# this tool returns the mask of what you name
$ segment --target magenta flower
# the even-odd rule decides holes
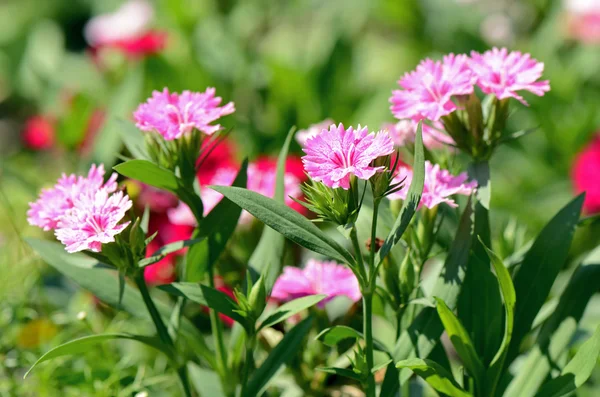
[[[407,73],[397,82],[403,90],[394,90],[390,99],[392,114],[399,119],[411,119],[418,121],[425,119],[436,121],[458,109],[452,98],[459,95],[467,95],[473,92],[475,79],[469,67],[467,55],[459,55],[449,54],[440,61],[435,62],[429,59],[422,61],[413,72]]]
[[[300,130],[296,133],[295,137],[297,141],[301,146],[305,145],[307,140],[315,136],[319,133],[324,129],[328,129],[330,125],[334,124],[334,120],[328,118],[318,123],[310,125],[306,130]]]
[[[397,123],[384,123],[382,126],[382,130],[387,130],[389,133],[396,147],[401,147],[414,142],[418,123],[409,119],[399,120]],[[438,149],[455,144],[454,140],[448,135],[442,132],[444,128],[441,122],[433,122],[433,126],[422,123],[422,131],[423,143],[426,148],[431,150]]]
[[[384,167],[370,167],[371,162],[379,157],[391,154],[394,150],[394,144],[388,132],[369,133],[367,126],[361,129],[360,125],[355,131],[352,126],[347,129],[340,123],[337,127],[332,124],[328,130],[324,129],[317,135],[307,140],[304,150],[306,155],[302,157],[305,170],[313,180],[322,182],[329,187],[334,188],[342,187],[347,190],[350,186],[350,176],[354,175],[361,179],[368,180],[377,172],[383,170]]]
[[[66,246],[66,250],[71,253],[86,250],[100,252],[102,245],[115,241],[115,236],[123,231],[130,222],[118,224],[132,206],[132,201],[120,191],[110,195],[104,188],[90,194],[83,194],[75,199],[73,207],[69,210],[59,219],[55,234],[58,240]]]
[[[467,182],[468,177],[466,171],[456,176],[452,175],[448,170],[441,169],[438,164],[432,165],[429,161],[425,161],[425,179],[423,192],[419,206],[425,206],[432,209],[441,203],[446,203],[452,207],[456,207],[457,205],[451,196],[458,194],[463,195],[470,195],[477,185],[475,181]],[[395,184],[403,181],[404,187],[399,191],[388,196],[389,200],[400,199],[406,199],[408,190],[411,182],[413,174],[411,169],[406,167],[399,167],[398,172],[394,180]]]
[[[345,296],[355,302],[361,299],[361,294],[358,282],[351,270],[344,266],[331,261],[318,261],[311,258],[303,269],[292,267],[285,267],[282,273],[275,283],[272,292],[271,297],[281,301],[287,301],[305,296],[317,294],[324,294],[328,297],[318,304],[322,308],[325,303],[337,296]]]
[[[477,78],[477,84],[485,94],[493,94],[499,99],[503,99],[512,97],[527,105],[527,102],[516,92],[523,90],[528,91],[538,96],[543,96],[550,88],[548,81],[537,81],[541,76],[544,69],[544,64],[535,60],[528,54],[522,54],[519,52],[514,52],[508,53],[506,48],[499,49],[495,48],[482,54],[472,52],[471,57],[471,68]]]
[[[148,99],[146,103],[141,104],[134,113],[134,117],[137,127],[144,131],[155,131],[159,133],[167,140],[174,140],[196,129],[210,136],[221,129],[221,125],[210,125],[216,120],[235,111],[233,102],[221,107],[217,106],[223,101],[220,97],[215,97],[215,88],[209,88],[203,93],[185,91],[180,94],[176,93],[170,93],[166,87],[162,92],[154,91],[152,97]]]
[[[37,226],[46,231],[55,229],[59,220],[69,209],[73,208],[73,203],[75,199],[83,195],[102,189],[110,193],[115,191],[117,187],[116,179],[118,174],[113,173],[107,182],[104,184],[104,175],[105,173],[103,165],[92,165],[88,173],[87,177],[63,174],[54,187],[50,188],[42,189],[38,201],[29,203],[31,208],[27,211],[28,219],[28,223],[33,226]]]

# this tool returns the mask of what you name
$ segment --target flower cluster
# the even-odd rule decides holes
[[[87,177],[63,174],[54,187],[43,189],[37,201],[30,203],[30,208],[27,214],[29,223],[46,231],[53,230],[58,239],[64,244],[68,252],[75,252],[87,249],[99,252],[102,244],[114,241],[114,236],[122,232],[129,223],[119,223],[125,215],[126,211],[133,205],[130,199],[121,192],[117,192],[116,174],[112,175],[105,184],[104,179],[105,172],[103,166],[92,165]]]
[[[306,172],[313,180],[322,182],[327,186],[333,188],[341,187],[346,190],[350,188],[350,177],[355,176],[360,179],[369,180],[377,171],[383,171],[384,167],[375,167],[371,165],[372,161],[378,158],[393,153],[394,149],[394,144],[388,132],[369,133],[368,128],[359,126],[356,130],[352,127],[345,128],[341,123],[337,126],[333,125],[308,139],[304,148],[306,155],[302,158]]]
[[[406,73],[398,82],[402,90],[394,90],[390,99],[392,112],[397,119],[426,120],[436,121],[458,109],[457,101],[463,96],[473,93],[476,84],[485,94],[495,94],[498,99],[515,98],[525,103],[517,91],[528,91],[536,95],[541,96],[550,89],[548,81],[539,81],[545,65],[533,59],[528,55],[495,48],[482,54],[472,52],[470,56],[449,54],[440,61],[435,62],[429,59],[422,61],[413,72]]]
[[[207,88],[205,92],[201,93],[185,91],[180,94],[171,92],[165,87],[162,92],[154,91],[151,98],[147,102],[140,105],[134,113],[134,117],[137,127],[144,131],[156,131],[167,140],[177,139],[197,129],[207,135],[211,135],[220,130],[220,125],[210,125],[216,120],[235,111],[234,104],[231,102],[221,107],[219,106],[222,100],[220,97],[215,97],[215,88]]]
[[[152,30],[148,28],[154,17],[154,10],[148,2],[143,0],[132,0],[127,2],[114,12],[97,16],[91,19],[85,27],[85,38],[94,51],[109,48],[116,48],[131,57],[137,57],[156,53],[164,48],[166,41],[166,33]]]
[[[456,176],[452,175],[448,170],[441,169],[439,165],[426,161],[425,164],[425,178],[424,187],[420,203],[420,206],[424,206],[428,208],[433,208],[441,203],[445,203],[455,208],[457,205],[451,196],[456,195],[470,195],[477,186],[476,181],[467,182],[468,176],[464,172]],[[403,183],[404,187],[396,193],[389,195],[390,200],[399,199],[406,199],[408,191],[408,187],[412,181],[413,171],[407,167],[400,167],[395,178],[396,183]]]
[[[359,301],[362,297],[357,279],[350,269],[331,261],[319,261],[312,259],[307,262],[306,266],[302,269],[294,267],[284,267],[282,275],[276,280],[270,297],[280,301],[287,301],[309,295],[318,294],[324,294],[328,297],[319,303],[319,307],[323,307],[325,303],[338,296],[346,296],[353,302]]]

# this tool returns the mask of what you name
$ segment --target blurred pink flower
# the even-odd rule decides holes
[[[542,96],[551,89],[547,80],[541,81],[537,81],[542,75],[544,68],[544,64],[535,60],[528,54],[522,54],[516,51],[509,53],[506,48],[499,49],[494,48],[482,54],[472,52],[471,57],[471,68],[477,77],[477,84],[485,94],[493,94],[499,99],[504,99],[512,97],[527,105],[527,103],[521,96],[517,94],[517,91],[526,90],[538,96]]]
[[[73,207],[59,218],[55,232],[56,238],[65,245],[67,251],[71,253],[86,250],[100,252],[103,244],[115,242],[115,236],[123,231],[129,225],[129,221],[119,224],[127,212],[132,206],[132,201],[121,191],[111,194],[104,188],[88,194],[82,194],[74,199]]]
[[[271,297],[280,301],[287,301],[308,295],[321,294],[327,295],[327,298],[318,304],[321,308],[330,300],[337,296],[346,296],[354,302],[361,299],[361,294],[359,285],[355,276],[349,268],[331,261],[320,261],[312,259],[307,262],[304,269],[293,267],[285,267],[282,273],[275,283],[272,292]]]
[[[335,122],[331,119],[327,118],[327,119],[315,124],[310,125],[307,129],[300,130],[296,133],[295,137],[297,141],[301,146],[305,145],[308,139],[313,137],[319,133],[324,129],[327,129]]]
[[[231,102],[221,107],[217,106],[223,101],[220,97],[215,97],[215,88],[207,88],[205,92],[201,93],[185,91],[180,94],[170,92],[166,87],[162,92],[154,91],[152,97],[148,99],[146,103],[141,104],[134,113],[134,117],[137,127],[144,131],[155,131],[159,133],[167,140],[174,140],[196,129],[208,135],[215,133],[221,129],[220,125],[210,125],[223,116],[234,113],[234,104]]]
[[[248,165],[248,177],[247,188],[250,190],[271,198],[274,197],[275,192],[276,170],[276,160],[267,158],[261,158],[256,161]],[[205,217],[220,202],[223,197],[220,193],[206,186],[211,185],[231,186],[238,172],[237,168],[225,167],[217,170],[213,177],[206,185],[201,188],[201,196],[203,203]],[[293,173],[288,172],[287,167],[284,177],[285,201],[288,206],[292,206],[296,203],[289,197],[300,198],[302,193],[300,187],[301,181]],[[196,222],[191,211],[187,205],[181,202],[178,206],[167,211],[170,221],[175,224],[184,225],[195,226]],[[253,217],[247,212],[243,210],[240,220],[240,224],[247,224],[252,221]]]
[[[368,128],[359,126],[356,130],[352,127],[346,128],[340,123],[337,127],[332,124],[328,130],[324,129],[317,135],[307,140],[304,150],[306,154],[302,159],[307,173],[314,181],[319,181],[332,188],[342,187],[347,190],[350,186],[350,176],[354,175],[360,179],[368,180],[377,172],[383,169],[383,167],[371,167],[370,163],[379,157],[391,154],[394,150],[394,145],[388,132],[369,133]]]
[[[86,25],[84,31],[85,38],[94,51],[106,48],[117,48],[132,57],[137,57],[157,53],[165,47],[167,33],[150,30],[150,25],[154,16],[154,10],[149,2],[141,0],[132,0],[127,2],[114,12],[97,16],[91,19]]]
[[[425,179],[423,192],[419,206],[425,206],[432,209],[441,203],[446,203],[452,207],[456,207],[457,205],[451,196],[458,194],[463,195],[469,195],[475,189],[477,185],[475,181],[467,182],[468,177],[466,171],[456,176],[452,175],[448,170],[441,169],[438,164],[433,165],[429,161],[425,161]],[[404,186],[401,190],[388,196],[389,200],[399,199],[406,200],[408,190],[412,181],[413,173],[411,169],[407,167],[399,167],[398,172],[394,180],[395,184],[403,181]]]
[[[452,100],[454,96],[472,94],[474,87],[474,77],[469,67],[468,56],[450,54],[443,57],[443,61],[435,62],[427,58],[417,66],[416,70],[406,74],[397,82],[403,90],[394,90],[390,99],[392,114],[399,119],[411,119],[417,121],[425,119],[436,121],[442,117],[455,111],[457,107]]]
[[[414,142],[418,123],[409,119],[399,120],[397,123],[384,123],[381,129],[389,131],[391,137],[396,147],[401,147]],[[431,150],[438,149],[456,144],[450,136],[442,132],[445,127],[439,122],[433,122],[433,127],[423,123],[422,126],[423,143],[426,148]]]
[[[564,7],[567,13],[567,32],[569,36],[584,43],[591,44],[596,44],[600,43],[600,2],[597,0],[564,0]]]
[[[572,170],[572,179],[575,190],[578,194],[585,191],[586,195],[584,203],[584,208],[587,213],[600,213],[600,136],[597,136],[579,153],[575,159]]]
[[[55,229],[61,217],[74,206],[74,201],[81,197],[95,192],[99,190],[104,190],[110,193],[115,191],[117,187],[116,179],[118,175],[114,172],[106,183],[104,183],[104,168],[102,164],[98,166],[92,164],[87,177],[79,176],[72,174],[68,176],[64,173],[59,179],[53,188],[43,188],[37,201],[29,203],[30,207],[27,213],[28,219],[28,223],[33,226],[37,226],[46,231]]]
[[[55,135],[56,135],[53,121],[49,116],[37,115],[27,119],[22,135],[22,141],[27,148],[34,150],[42,150],[51,148],[55,142]]]

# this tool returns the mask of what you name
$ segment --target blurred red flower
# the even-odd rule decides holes
[[[600,212],[600,136],[597,136],[576,157],[572,169],[572,177],[574,188],[577,193],[586,192],[584,204],[584,210],[589,213],[596,213]]]
[[[43,150],[51,148],[55,142],[55,133],[54,122],[49,116],[37,115],[27,119],[22,135],[22,141],[27,148],[34,150]]]

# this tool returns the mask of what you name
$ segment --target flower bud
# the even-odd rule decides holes
[[[253,313],[255,318],[257,318],[261,315],[263,311],[266,306],[267,297],[266,288],[264,282],[264,278],[261,276],[253,286],[249,294],[248,301]]]

